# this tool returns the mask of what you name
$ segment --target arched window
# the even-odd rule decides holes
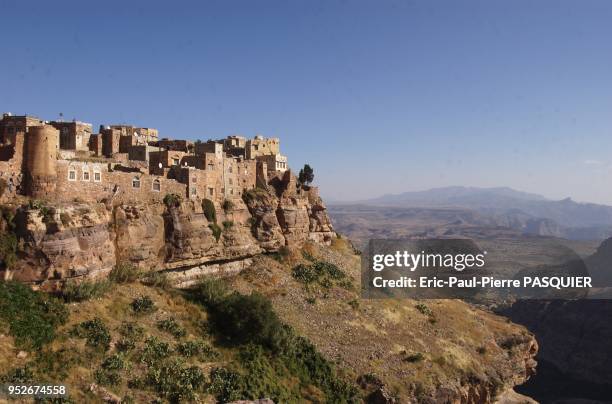
[[[152,185],[152,190],[155,192],[160,192],[161,190],[161,183],[159,179],[154,179]]]
[[[140,188],[140,178],[138,177],[133,177],[132,184],[133,188]]]

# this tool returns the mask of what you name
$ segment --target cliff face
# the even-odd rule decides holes
[[[104,276],[118,263],[128,262],[149,271],[190,271],[188,278],[193,278],[210,270],[211,265],[221,271],[220,263],[236,268],[236,262],[261,253],[278,251],[281,247],[299,245],[308,240],[328,245],[335,236],[324,205],[315,188],[302,188],[297,186],[294,175],[287,171],[282,177],[274,178],[269,186],[245,192],[242,199],[235,198],[220,206],[215,206],[215,217],[206,218],[202,202],[191,200],[176,200],[166,203],[119,204],[113,205],[109,203],[85,204],[81,203],[65,204],[42,203],[37,201],[15,206],[14,231],[19,240],[18,261],[9,269],[2,269],[4,278],[52,286],[70,278],[92,278]]]

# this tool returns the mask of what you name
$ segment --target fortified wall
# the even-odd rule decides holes
[[[335,235],[317,188],[299,184],[287,164],[287,157],[281,154],[279,139],[256,136],[253,140],[235,135],[220,140],[195,141],[161,138],[155,129],[121,125],[100,126],[100,133],[90,133],[92,125],[81,122],[46,122],[35,117],[4,114],[0,124],[0,202],[13,223],[3,225],[13,230],[19,242],[18,260],[8,268],[0,259],[0,276],[51,288],[63,284],[66,280],[104,277],[115,265],[129,263],[150,271],[164,271],[180,285],[186,286],[203,274],[239,270],[249,265],[251,258],[258,254],[277,251],[284,246],[298,245],[308,240],[329,244]]]

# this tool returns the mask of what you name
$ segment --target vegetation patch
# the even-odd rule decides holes
[[[307,265],[305,264],[299,264],[293,268],[292,275],[295,280],[306,285],[317,285],[325,289],[329,289],[334,286],[338,286],[347,289],[352,289],[352,283],[349,277],[335,265],[331,263],[317,260],[310,256],[312,263]],[[304,250],[301,254],[305,254]]]
[[[172,193],[170,194],[166,194],[164,197],[163,201],[165,205],[169,208],[172,208],[179,207],[181,203],[182,199],[179,195]]]
[[[111,336],[108,328],[102,320],[96,317],[96,318],[81,323],[75,326],[72,331],[71,334],[80,338],[86,338],[86,344],[92,348],[101,349],[105,351],[109,349],[111,340]]]
[[[184,337],[187,333],[183,327],[179,325],[177,321],[172,318],[161,320],[157,323],[157,327],[161,330],[167,332],[177,338]]]
[[[216,241],[220,241],[219,240],[221,236],[222,230],[217,224],[218,223],[210,223],[208,226],[211,230],[213,233],[214,238],[215,236]]]
[[[79,282],[71,281],[67,282],[62,291],[62,297],[67,302],[80,302],[100,297],[109,291],[111,285],[108,280],[102,280],[100,281],[87,281]]]
[[[217,223],[216,209],[213,202],[209,199],[204,199],[202,202],[202,206],[203,212],[205,216],[210,223]]]
[[[149,314],[157,310],[157,308],[154,302],[150,297],[145,295],[146,296],[140,296],[134,299],[133,300],[130,305],[134,313],[141,314]]]
[[[219,357],[219,353],[208,343],[199,339],[194,341],[187,341],[182,343],[178,343],[175,350],[181,355],[185,357],[196,357],[204,361],[207,361],[216,359]]]
[[[116,283],[129,283],[134,282],[140,278],[142,274],[140,270],[133,264],[128,262],[123,262],[117,264],[112,270],[109,274],[109,280]]]
[[[42,292],[32,291],[28,286],[12,281],[7,282],[0,282],[0,323],[8,324],[8,332],[14,337],[16,346],[21,349],[40,349],[55,338],[57,327],[65,323],[68,315],[67,309],[62,302]]]
[[[236,292],[230,293],[216,283],[206,282],[196,289],[193,298],[207,308],[212,330],[223,344],[239,347],[239,369],[218,368],[212,371],[209,390],[221,402],[242,399],[254,399],[269,396],[274,402],[298,402],[303,399],[302,389],[319,389],[326,398],[319,401],[334,402],[350,402],[355,398],[357,393],[354,387],[337,376],[332,366],[316,349],[308,340],[295,334],[291,327],[283,324],[272,308],[271,302],[262,295],[255,292],[249,295],[240,294]]]

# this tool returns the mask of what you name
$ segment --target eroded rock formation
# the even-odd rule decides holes
[[[245,264],[240,262],[261,253],[278,251],[283,246],[299,245],[308,240],[329,244],[335,235],[325,208],[316,188],[300,187],[291,173],[287,172],[271,180],[269,185],[245,192],[242,199],[235,198],[221,206],[215,205],[215,218],[207,218],[201,202],[192,200],[169,203],[125,203],[105,201],[95,204],[30,201],[26,204],[13,204],[14,217],[12,225],[19,241],[18,260],[9,268],[2,268],[2,277],[52,287],[71,278],[82,279],[104,277],[118,263],[128,262],[148,271],[174,271],[173,276],[185,284],[202,274],[226,270],[237,271]]]

